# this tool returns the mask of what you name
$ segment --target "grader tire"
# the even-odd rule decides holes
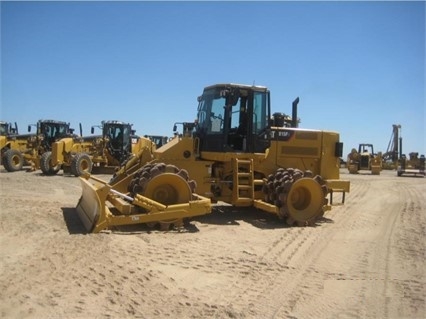
[[[313,173],[309,170],[304,172],[298,169],[289,168],[285,169],[280,168],[275,173],[268,177],[268,188],[269,191],[266,195],[267,201],[275,205],[279,208],[279,217],[284,220],[290,225],[307,226],[314,225],[317,220],[324,215],[323,206],[327,204],[326,196],[328,191],[324,181],[318,174],[313,178]]]
[[[50,151],[43,153],[40,160],[40,168],[45,175],[53,175],[57,174],[60,169],[60,165],[58,165],[54,167],[51,166],[51,159],[52,155]]]
[[[131,182],[129,183],[128,190],[133,196],[139,194],[166,205],[181,204],[189,202],[192,198],[192,194],[195,190],[196,184],[194,180],[190,180],[188,172],[173,165],[167,165],[163,163],[151,163],[145,165],[136,172]],[[161,230],[166,230],[172,225],[179,228],[182,224],[182,219],[173,219],[175,220],[157,222],[160,224]],[[150,223],[151,227],[158,223]]]
[[[73,158],[71,162],[71,168],[70,166],[71,172],[72,174],[77,177],[81,176],[87,173],[91,173],[93,167],[93,163],[92,162],[89,155],[85,153],[77,153]]]
[[[22,155],[19,151],[12,149],[8,149],[4,154],[2,160],[3,165],[5,169],[9,172],[13,172],[21,170],[23,166],[24,160]]]

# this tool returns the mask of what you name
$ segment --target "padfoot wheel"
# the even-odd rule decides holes
[[[172,227],[179,229],[181,229],[183,226],[183,220],[181,219],[175,219],[177,220],[165,221],[161,221],[159,222],[160,228],[160,230],[164,231],[168,231]]]
[[[280,168],[273,174],[269,175],[263,190],[265,195],[265,200],[270,203],[276,205],[279,209],[279,218],[285,220],[288,225],[309,226],[315,224],[316,220],[322,217],[324,213],[323,208],[327,203],[326,196],[328,192],[327,187],[322,178],[318,175],[314,177],[311,171],[302,171],[298,169],[294,169],[290,168],[286,169]]]
[[[189,175],[187,171],[183,169],[180,169],[174,165],[167,165],[163,163],[149,163],[142,167],[135,173],[133,178],[128,187],[128,191],[133,195],[139,194],[165,205],[170,205],[187,203],[193,199],[193,193],[195,192],[196,182],[189,179]],[[170,220],[158,221],[162,230],[169,229],[172,224],[176,227],[180,227],[183,223],[181,219],[177,218],[178,219]],[[151,227],[158,223],[149,223]]]
[[[170,220],[155,222],[150,222],[145,224],[150,228],[153,228],[157,226],[158,225],[160,230],[163,231],[167,231],[171,229],[182,229],[184,225],[183,219],[173,219],[175,220]]]

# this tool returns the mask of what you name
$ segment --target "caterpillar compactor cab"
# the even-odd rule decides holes
[[[88,176],[81,178],[83,192],[76,209],[81,219],[89,231],[97,232],[115,225],[142,223],[158,223],[163,226],[179,225],[183,218],[210,213],[212,202],[222,201],[238,207],[254,207],[277,216],[291,225],[312,225],[333,205],[333,194],[340,193],[343,204],[345,193],[349,191],[349,182],[338,179],[342,146],[338,133],[318,130],[302,129],[297,127],[297,115],[293,114],[292,127],[285,127],[285,116],[276,116],[271,120],[270,93],[267,87],[232,84],[217,84],[205,88],[203,93],[198,99],[198,114],[195,122],[183,123],[183,132],[154,152],[154,160],[147,163],[137,158],[128,161],[113,177],[108,183]]]
[[[74,135],[69,123],[61,121],[51,120],[40,120],[35,124],[28,126],[28,132],[31,132],[31,127],[36,126],[36,133],[20,134],[13,134],[6,139],[5,145],[2,145],[2,163],[6,170],[10,172],[21,170],[24,164],[30,164],[32,170],[39,169],[42,155],[46,152],[51,150],[52,143],[65,137]]]
[[[100,126],[92,126],[91,131],[92,135],[84,137],[65,138],[53,143],[51,152],[46,152],[43,156],[41,162],[41,168],[44,174],[49,175],[54,175],[62,168],[64,172],[79,176],[89,173],[94,172],[98,173],[111,174],[127,160],[141,151],[145,149],[145,154],[150,161],[152,151],[155,147],[154,143],[149,139],[137,136],[132,128],[132,124],[114,120],[112,121],[102,121]],[[102,135],[93,135],[95,132],[95,128],[101,128]]]

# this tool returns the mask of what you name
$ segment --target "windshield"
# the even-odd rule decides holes
[[[130,126],[126,125],[108,125],[105,129],[106,133],[105,134],[108,138],[109,139],[111,144],[114,149],[121,149],[122,147],[126,148],[129,147],[130,143],[130,138],[131,130]]]
[[[43,123],[42,126],[42,132],[43,132],[46,139],[50,140],[54,139],[58,139],[66,136],[68,132],[68,125],[64,124],[52,123]]]
[[[8,129],[7,131],[8,125],[6,124],[0,124],[0,135],[7,135],[8,131]]]
[[[270,117],[269,111],[269,107],[268,95],[264,92],[254,92],[253,111],[253,118],[252,133],[257,134],[261,133],[269,125],[268,121]]]
[[[213,89],[211,90],[205,91],[199,103],[198,110],[198,124],[199,128],[204,132],[208,133],[223,133],[223,123],[225,116],[225,107],[226,101],[225,97],[221,97],[218,90]]]

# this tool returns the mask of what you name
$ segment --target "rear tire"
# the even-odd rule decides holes
[[[23,166],[24,161],[23,156],[19,151],[12,149],[8,149],[4,154],[2,160],[4,168],[9,172],[13,172],[21,170]]]
[[[76,177],[84,175],[87,173],[91,173],[93,166],[93,164],[91,160],[89,155],[85,153],[77,153],[73,158],[71,162],[71,173]]]
[[[315,224],[316,221],[324,215],[323,206],[327,204],[326,196],[328,192],[327,187],[322,178],[317,174],[314,178],[311,171],[303,171],[291,168],[285,169],[280,168],[273,174],[269,175],[267,184],[264,185],[265,201],[276,205],[279,209],[278,216],[290,225],[296,224],[299,226],[307,226]]]
[[[40,167],[42,171],[45,175],[56,175],[60,169],[60,165],[58,165],[54,167],[51,166],[51,159],[52,155],[50,151],[43,153],[40,160]]]

